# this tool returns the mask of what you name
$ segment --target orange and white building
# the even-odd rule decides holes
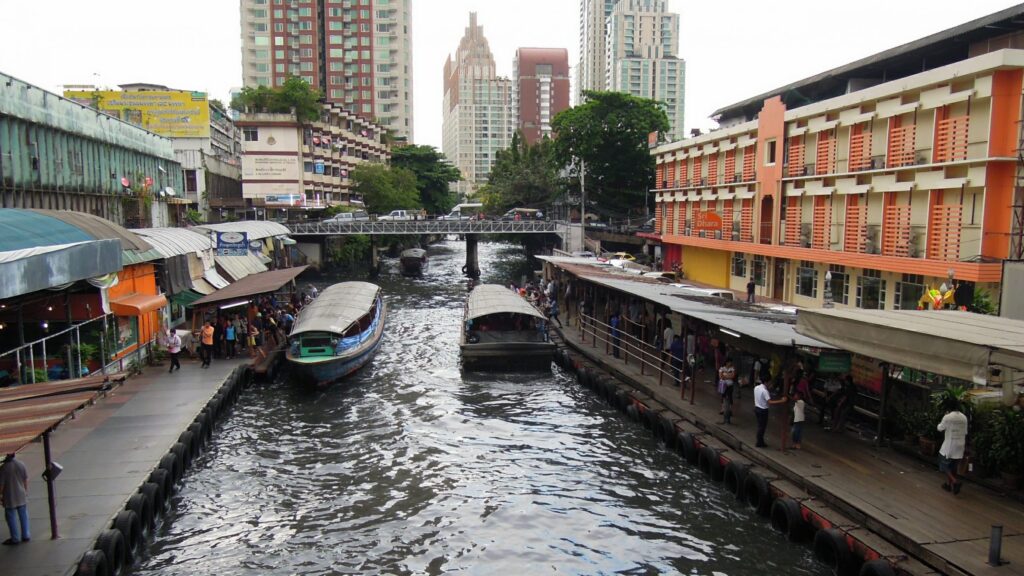
[[[1020,158],[1024,48],[1024,29],[1019,22],[1024,6],[1018,6],[724,108],[715,113],[721,128],[704,135],[657,146],[651,150],[656,159],[656,229],[648,237],[661,243],[665,269],[678,262],[688,279],[743,292],[750,277],[755,277],[757,295],[809,307],[823,305],[827,274],[835,306],[913,310],[927,287],[960,286],[968,298],[977,287],[997,298],[1003,259],[1020,256],[1024,171]]]

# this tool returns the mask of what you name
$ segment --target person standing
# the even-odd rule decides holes
[[[670,349],[672,343],[675,335],[669,316],[667,314],[663,317],[664,323],[664,328],[661,337],[661,341],[664,354],[670,357],[671,352]]]
[[[721,413],[723,417],[721,424],[731,424],[731,420],[734,388],[735,385],[736,371],[731,358],[727,358],[724,365],[720,368],[718,373],[719,377],[718,390],[722,400],[721,409]]]
[[[181,367],[179,357],[182,345],[182,342],[180,337],[174,329],[168,329],[168,336],[167,345],[170,358],[170,366],[169,373],[173,372],[176,369],[180,370]]]
[[[5,511],[5,517],[10,533],[10,538],[4,541],[2,545],[16,545],[22,542],[30,541],[31,537],[27,507],[28,489],[28,477],[27,470],[23,463],[17,460],[14,453],[8,453],[0,467],[0,498]]]
[[[746,285],[747,301],[749,303],[755,303],[755,292],[756,286],[755,282],[754,277],[751,277]]]
[[[793,416],[793,422],[791,432],[791,436],[794,449],[801,449],[802,435],[802,431],[805,418],[805,403],[803,399],[803,394],[799,389],[794,393]]]
[[[550,308],[549,310],[551,318],[558,323],[559,328],[564,328],[559,318],[559,309],[557,297],[550,300]]]
[[[614,308],[609,319],[610,332],[612,343],[613,355],[615,358],[619,358],[620,338],[620,318],[619,311]]]
[[[210,322],[205,322],[200,334],[202,351],[202,368],[209,368],[212,358],[214,346],[214,329]]]
[[[950,400],[945,407],[947,412],[937,426],[937,430],[944,433],[944,441],[939,450],[940,458],[940,470],[946,474],[947,481],[942,484],[942,488],[947,491],[951,491],[954,495],[959,494],[963,482],[958,480],[957,470],[964,454],[968,424],[967,417],[960,411],[960,407],[957,402]]]
[[[225,334],[225,354],[227,359],[233,359],[236,353],[236,345],[237,337],[236,330],[233,323],[229,321],[226,321],[224,332]]]
[[[772,404],[777,404],[785,401],[785,397],[773,401],[767,386],[763,380],[760,380],[754,390],[755,415],[757,420],[756,447],[762,448],[766,448],[767,445],[764,440],[764,435],[767,427],[769,414],[769,409]]]

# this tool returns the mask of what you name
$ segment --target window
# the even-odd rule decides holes
[[[766,285],[766,268],[767,264],[764,255],[754,255],[752,275],[755,277],[755,284],[762,287]]]
[[[865,269],[862,275],[858,277],[857,286],[857,307],[865,309],[884,309],[886,296],[886,281],[882,279],[880,271]]]
[[[894,308],[898,310],[913,310],[917,309],[919,300],[923,295],[926,288],[923,275],[903,274],[901,281],[896,283],[895,290],[895,295]]]
[[[732,275],[738,277],[746,277],[747,262],[745,253],[735,252],[737,253],[733,253],[732,262]]]
[[[244,141],[250,142],[248,141],[254,142],[259,140],[258,129],[254,127],[244,127],[243,130]]]
[[[802,296],[817,298],[818,271],[815,267],[813,262],[807,261],[802,261],[797,269],[796,288],[796,293]]]
[[[776,151],[777,143],[775,139],[766,140],[765,166],[773,166],[776,162]]]
[[[304,172],[308,173],[312,173],[313,171],[313,163],[311,162],[304,162],[303,164],[303,168]]]
[[[829,273],[831,276],[831,281],[829,285],[833,302],[844,304],[848,304],[849,276],[845,271],[845,267],[840,265],[829,265]]]
[[[196,170],[184,170],[184,179],[185,191],[194,193],[198,191]]]

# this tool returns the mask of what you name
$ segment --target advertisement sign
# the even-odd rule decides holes
[[[241,232],[216,232],[217,255],[222,256],[245,256],[248,252],[248,244],[247,233]]]
[[[314,164],[314,173],[320,175],[324,175],[325,166],[323,161],[316,161]]]
[[[852,354],[850,372],[855,384],[870,391],[877,395],[881,395],[882,377],[881,362],[875,359],[869,357],[856,354]]]
[[[97,109],[109,115],[138,126],[165,137],[205,138],[210,136],[210,113],[206,93],[200,92],[161,90],[145,91],[117,91],[113,90],[83,91],[70,91],[64,91],[64,97]]]
[[[298,206],[304,203],[304,194],[284,194],[282,195],[266,195],[264,201],[266,206]]]
[[[698,211],[694,213],[693,224],[693,230],[698,231],[720,231],[722,228],[722,220],[721,216],[714,212],[710,211]]]
[[[242,157],[242,174],[243,180],[288,180],[297,181],[301,177],[300,164],[297,156],[268,155],[264,156],[248,154]]]

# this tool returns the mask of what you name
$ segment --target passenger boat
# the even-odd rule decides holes
[[[463,367],[469,369],[542,369],[549,370],[556,346],[548,339],[546,319],[537,309],[516,293],[503,286],[483,283],[472,290],[467,301],[460,345],[462,355]]]
[[[380,287],[370,282],[340,282],[327,288],[298,314],[290,334],[286,357],[298,379],[321,386],[337,381],[354,372],[370,361],[380,345],[386,318],[386,307],[382,299]]]
[[[423,273],[426,269],[428,265],[427,251],[420,248],[411,248],[401,252],[400,257],[400,261],[402,269],[402,273],[406,275],[418,275]]]

